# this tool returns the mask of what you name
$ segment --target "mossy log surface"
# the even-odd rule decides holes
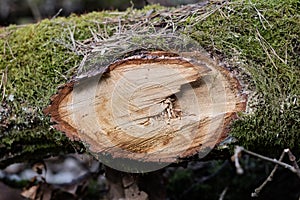
[[[50,102],[50,97],[57,92],[58,86],[65,83],[76,73],[85,54],[77,48],[77,44],[87,44],[96,34],[100,38],[108,39],[115,34],[132,28],[139,24],[141,20],[155,26],[171,26],[196,40],[213,58],[224,65],[241,81],[245,92],[249,93],[247,111],[239,114],[239,119],[231,124],[229,134],[237,138],[239,145],[269,155],[277,155],[285,148],[291,148],[296,154],[300,152],[299,136],[300,124],[299,100],[300,88],[300,34],[300,5],[298,0],[276,1],[255,1],[212,2],[204,4],[171,9],[158,6],[148,6],[141,10],[134,10],[130,9],[125,12],[96,12],[78,16],[73,15],[67,18],[46,19],[36,24],[17,26],[11,26],[0,29],[0,73],[1,77],[0,138],[0,168],[12,163],[34,159],[66,152],[84,151],[80,143],[70,141],[64,134],[53,129],[49,118],[43,114],[43,110]]]

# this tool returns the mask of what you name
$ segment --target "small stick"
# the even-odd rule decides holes
[[[8,67],[7,65],[4,71],[3,70],[0,86],[0,91],[2,88],[2,100],[4,100],[6,91],[7,76],[8,71]]]
[[[51,20],[55,19],[62,11],[64,9],[60,8],[58,12],[51,18]]]
[[[296,158],[292,153],[290,150],[291,149],[285,149],[284,151],[288,154],[289,158],[289,159],[293,164],[294,167],[296,171],[296,173],[300,179],[300,170],[296,160]]]
[[[297,173],[297,170],[292,166],[283,162],[279,161],[278,160],[269,158],[270,157],[263,156],[259,154],[243,149],[244,152],[248,154],[262,159],[268,161],[279,165],[283,167],[288,169],[294,173]]]
[[[258,196],[261,191],[265,186],[268,182],[272,181],[274,175],[279,165],[277,163],[274,168],[271,172],[269,176],[267,178],[259,187],[255,189],[253,193],[251,193],[251,197],[258,197]],[[279,159],[280,163],[282,161],[285,154],[285,151],[283,151]]]
[[[68,31],[69,29],[70,38],[73,46],[73,50],[72,48],[73,52],[77,53],[77,55],[79,55],[76,49],[76,43],[74,38],[75,26],[73,32],[69,26],[68,27]]]
[[[258,195],[268,182],[272,181],[274,175],[279,165],[280,166],[281,166],[287,169],[288,169],[294,173],[296,173],[299,178],[300,178],[300,170],[298,165],[296,161],[296,158],[289,149],[284,149],[279,159],[280,160],[272,159],[270,158],[247,150],[240,146],[236,146],[235,148],[234,155],[235,166],[238,174],[242,174],[244,172],[240,165],[238,158],[238,157],[242,151],[248,154],[259,158],[276,164],[274,168],[270,174],[264,182],[257,188],[255,190],[251,195],[251,197],[258,197]],[[289,158],[289,159],[293,164],[293,166],[282,162],[283,158],[285,154],[288,154]]]
[[[228,188],[229,187],[225,187],[221,194],[220,195],[219,200],[223,200],[227,192]]]
[[[244,171],[241,166],[239,162],[239,159],[238,158],[240,154],[244,149],[243,147],[237,146],[235,147],[234,156],[235,165],[237,173],[238,174],[243,174],[244,172]]]

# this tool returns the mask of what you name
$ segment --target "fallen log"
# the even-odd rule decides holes
[[[0,87],[1,91],[0,124],[0,169],[10,164],[74,151],[85,152],[84,148],[77,143],[71,141],[60,132],[52,128],[52,124],[42,111],[49,103],[50,97],[57,92],[57,87],[71,80],[73,75],[77,73],[79,63],[85,56],[85,48],[89,49],[103,40],[110,40],[112,35],[121,34],[126,30],[135,30],[139,27],[146,28],[152,27],[157,28],[180,29],[188,36],[195,39],[208,53],[205,57],[229,70],[228,76],[220,71],[221,75],[225,77],[236,75],[242,84],[242,88],[249,93],[246,112],[230,125],[228,135],[236,137],[238,144],[248,149],[267,155],[277,155],[284,148],[290,147],[296,155],[299,150],[299,61],[299,19],[298,2],[293,0],[288,4],[281,2],[262,1],[248,2],[222,2],[216,1],[199,5],[190,5],[174,9],[168,9],[157,6],[151,6],[141,10],[129,10],[125,12],[103,12],[45,20],[35,24],[20,26],[12,26],[0,29],[0,74],[1,78]],[[111,73],[120,72],[121,66],[105,72],[103,78]],[[201,81],[208,77],[213,70],[195,77]],[[141,48],[151,53],[154,49],[169,52],[165,48]],[[163,101],[167,109],[162,113],[168,113],[171,104]],[[133,146],[116,143],[124,147],[137,151]],[[69,92],[73,91],[73,85],[77,80],[69,83]],[[186,61],[184,55],[177,54],[178,59]],[[185,85],[194,86],[191,78]],[[169,118],[170,124],[180,119]],[[191,151],[185,151],[187,155],[193,151],[193,147],[189,145]],[[84,46],[83,50],[77,48],[78,43]],[[178,103],[178,99],[171,95],[171,99]],[[164,121],[168,127],[168,118],[164,118]],[[122,58],[118,57],[114,60],[121,62]],[[101,48],[104,53],[109,48]],[[174,115],[180,118],[180,112]],[[129,135],[127,139],[138,135]],[[140,121],[146,125],[148,121]],[[78,134],[74,131],[72,137]],[[172,56],[168,55],[169,61]]]

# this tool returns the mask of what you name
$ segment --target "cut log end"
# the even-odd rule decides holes
[[[245,96],[241,95],[239,82],[224,69],[217,65],[205,55],[197,54],[197,63],[171,53],[157,51],[142,55],[136,55],[117,61],[109,66],[106,73],[89,78],[78,80],[65,84],[53,98],[51,104],[45,111],[57,123],[56,128],[66,133],[68,137],[82,141],[89,146],[90,150],[95,153],[106,153],[115,158],[124,158],[154,162],[174,162],[177,158],[190,156],[207,149],[212,148],[226,136],[228,129],[228,125],[233,118],[236,112],[245,110],[246,100]]]

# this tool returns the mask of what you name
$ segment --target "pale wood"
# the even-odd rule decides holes
[[[137,55],[114,63],[108,68],[106,73],[101,78],[90,78],[66,84],[53,99],[53,104],[45,111],[52,115],[52,119],[58,123],[57,128],[65,132],[71,138],[79,139],[89,145],[91,151],[97,153],[107,153],[116,158],[127,158],[155,162],[173,162],[182,157],[187,157],[214,147],[214,145],[226,137],[229,122],[233,119],[236,113],[245,109],[245,97],[241,95],[238,81],[226,70],[201,53],[186,53],[181,56],[166,56],[170,54],[162,52],[151,52],[159,57],[142,58]],[[197,63],[185,58],[197,58]]]

